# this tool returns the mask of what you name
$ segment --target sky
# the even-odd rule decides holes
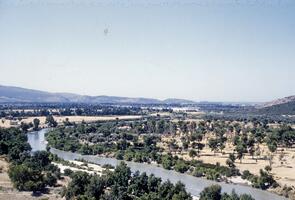
[[[0,85],[17,86],[54,92],[68,92],[91,95],[103,95],[160,98],[181,98],[199,101],[247,101],[256,102],[267,101],[286,96],[295,95],[295,2],[291,0],[145,0],[83,0],[46,1],[42,0],[0,0]]]

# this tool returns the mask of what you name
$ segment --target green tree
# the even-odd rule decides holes
[[[42,168],[40,169],[42,169],[50,164],[51,161],[49,157],[50,153],[46,151],[36,151],[32,157],[32,163],[34,163],[40,167]]]
[[[114,182],[121,186],[127,187],[128,186],[128,182],[131,177],[131,173],[130,168],[128,168],[126,163],[122,162],[116,167],[116,168],[114,172],[113,179]]]
[[[217,185],[212,185],[210,186],[205,188],[200,194],[200,200],[220,200],[221,198],[221,186]]]
[[[33,121],[33,130],[35,131],[39,130],[39,128],[40,120],[37,118],[36,117]]]
[[[234,163],[235,163],[235,159],[236,159],[235,155],[232,153],[228,156],[230,157],[226,160],[226,164],[231,168],[235,168],[236,167]]]
[[[42,172],[42,171],[30,168],[24,165],[12,165],[9,170],[9,176],[12,181],[14,185],[18,190],[25,191],[40,191],[44,189],[46,185],[44,179]]]
[[[214,154],[218,149],[218,143],[217,139],[215,139],[211,138],[211,140],[210,138],[208,144],[212,152],[213,150]]]
[[[57,177],[52,174],[51,172],[47,172],[45,177],[44,180],[47,185],[52,187],[56,185],[57,181]]]
[[[243,194],[240,196],[240,200],[255,200],[251,195],[245,194]]]
[[[197,155],[197,152],[196,151],[192,149],[192,150],[189,151],[189,155],[192,159],[193,158]]]
[[[170,170],[173,165],[173,159],[171,155],[165,155],[161,157],[161,163],[164,169],[166,169]]]
[[[91,197],[97,200],[101,199],[100,198],[104,193],[105,185],[105,181],[101,178],[97,176],[92,176],[88,185],[86,189],[86,196]]]
[[[57,122],[55,121],[53,116],[52,115],[48,115],[46,118],[46,119],[45,123],[48,124],[49,127],[56,127],[57,126]]]
[[[68,185],[67,189],[65,193],[66,200],[67,199],[74,199],[74,197],[76,197],[85,193],[87,188],[87,186],[90,182],[90,175],[89,175],[85,172],[77,171],[79,172],[75,172],[71,177],[72,180],[71,181]]]
[[[241,163],[242,163],[242,159],[243,159],[245,153],[247,153],[247,149],[245,145],[240,142],[235,148],[236,153],[237,151],[237,156],[236,156],[238,160],[239,158],[240,162]]]
[[[22,131],[27,132],[30,127],[29,124],[22,122],[21,123],[21,127]]]
[[[182,173],[184,173],[189,169],[189,165],[187,164],[186,163],[184,160],[178,160],[175,165],[174,167],[175,171]]]

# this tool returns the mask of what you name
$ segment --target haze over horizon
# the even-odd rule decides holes
[[[0,66],[1,76],[0,85],[14,86],[51,92],[67,92],[93,96],[102,95],[132,97],[142,97],[163,99],[168,98],[179,98],[200,101],[236,101],[263,102],[287,96],[295,95],[295,21],[295,2],[285,0],[277,1],[239,1],[230,0],[216,1],[177,1],[158,3],[154,1],[126,1],[120,4],[101,1],[72,1],[68,0],[63,3],[56,1],[25,1],[14,0],[7,2],[0,0]]]

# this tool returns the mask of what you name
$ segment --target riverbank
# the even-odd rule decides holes
[[[182,174],[171,170],[166,170],[159,166],[142,163],[126,162],[130,168],[132,172],[138,171],[142,173],[144,172],[148,174],[148,175],[153,174],[158,177],[160,177],[164,181],[169,180],[173,183],[180,181],[186,185],[187,191],[191,193],[194,196],[199,196],[200,193],[204,188],[214,184],[220,184],[223,192],[231,193],[233,189],[239,194],[251,194],[255,199],[264,200],[270,200],[268,199],[277,200],[286,200],[286,198],[277,195],[266,191],[260,190],[250,187],[241,185],[229,184],[222,182],[216,182],[208,180],[201,178],[194,177],[190,175],[186,174]],[[122,161],[112,158],[101,157],[97,156],[83,155],[75,153],[70,152],[66,152],[52,148],[51,153],[55,154],[62,158],[66,160],[76,160],[83,159],[89,162],[101,165],[109,164],[115,166],[116,166]]]

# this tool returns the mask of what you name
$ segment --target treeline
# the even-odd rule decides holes
[[[212,185],[210,186],[205,188],[200,194],[200,200],[253,200],[255,199],[250,196],[252,195],[245,194],[239,195],[234,191],[233,190],[231,194],[225,193],[221,193],[221,189],[223,189],[218,185]]]
[[[51,164],[50,154],[44,151],[40,152],[35,152],[32,156],[30,153],[31,148],[27,141],[27,137],[25,133],[19,130],[14,128],[8,129],[0,129],[0,155],[6,155],[8,160],[10,163],[9,172],[9,176],[14,185],[18,190],[25,191],[31,191],[35,192],[38,191],[42,192],[46,190],[46,187],[55,185],[57,181],[60,177],[60,171],[55,165]]]
[[[291,116],[281,114],[277,114],[273,113],[273,114],[262,113],[258,113],[259,110],[251,110],[253,111],[237,112],[232,112],[234,113],[227,112],[221,113],[223,114],[217,113],[209,113],[204,116],[204,119],[211,120],[217,120],[236,121],[242,121],[246,122],[249,121],[266,121],[270,123],[293,123],[295,122],[295,118]]]
[[[44,105],[36,106],[38,105],[30,106],[16,106],[10,105],[12,106],[6,107],[0,106],[0,118],[5,118],[9,117],[16,118],[26,117],[41,116],[55,115],[62,116],[74,116],[78,115],[81,116],[116,115],[139,115],[144,113],[141,108],[137,106],[126,106],[104,105],[78,104],[57,104],[55,105]]]
[[[207,102],[209,103],[201,103],[197,105],[201,110],[206,112],[209,113],[219,113],[224,112],[229,113],[233,113],[251,110],[254,107],[250,106],[234,105],[229,104],[217,103],[211,103]]]

